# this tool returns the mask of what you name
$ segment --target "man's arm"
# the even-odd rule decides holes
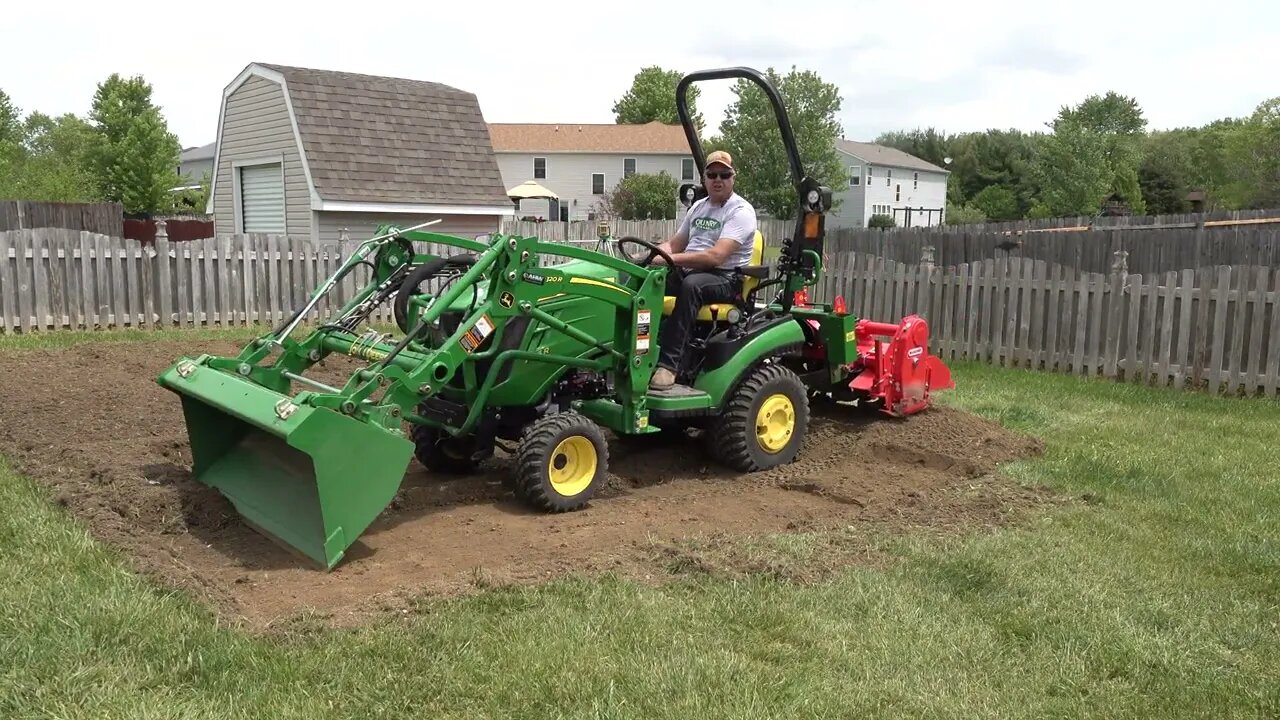
[[[721,265],[741,247],[753,243],[756,230],[756,221],[753,213],[747,213],[744,217],[735,212],[733,217],[727,219],[722,228],[720,236],[712,247],[702,251],[690,253],[682,252],[672,253],[672,259],[677,265],[694,269],[713,269]]]
[[[741,241],[735,238],[722,235],[712,247],[698,252],[684,252],[680,251],[671,253],[672,260],[679,266],[695,269],[713,269],[724,263],[745,241]]]
[[[673,260],[675,255],[682,252],[687,245],[688,239],[687,233],[682,228],[674,233],[659,245],[660,248],[673,256]]]

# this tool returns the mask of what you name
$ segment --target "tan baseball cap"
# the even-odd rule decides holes
[[[734,169],[732,156],[727,152],[720,149],[709,154],[706,159],[706,166],[709,167],[713,164],[718,163],[722,164],[731,169]]]

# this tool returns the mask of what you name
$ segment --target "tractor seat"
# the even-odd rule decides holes
[[[754,239],[750,265],[742,269],[748,271],[756,271],[743,277],[741,292],[741,297],[746,298],[749,294],[760,282],[763,277],[767,277],[767,269],[764,265],[764,240],[761,232],[757,230]],[[696,319],[702,321],[727,321],[732,310],[737,309],[733,303],[712,303],[701,306]],[[669,316],[673,311],[676,298],[667,294],[664,298],[663,309],[663,316]]]

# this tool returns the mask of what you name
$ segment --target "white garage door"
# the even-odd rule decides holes
[[[273,164],[241,167],[241,209],[243,221],[243,233],[285,233],[285,212],[284,191],[281,164]]]

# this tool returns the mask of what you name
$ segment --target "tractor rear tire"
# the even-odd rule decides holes
[[[456,475],[468,475],[474,473],[478,468],[479,463],[474,456],[474,441],[470,438],[456,438],[435,428],[414,424],[409,432],[414,443],[414,456],[424,467],[433,472]]]
[[[721,463],[740,472],[755,472],[793,462],[798,455],[808,430],[810,413],[807,389],[795,373],[782,365],[768,364],[753,369],[729,398],[724,409],[712,424],[708,433],[712,454]]]
[[[543,416],[528,427],[517,450],[515,461],[515,487],[517,493],[526,504],[542,512],[555,513],[572,511],[584,507],[607,477],[608,463],[608,446],[601,430],[593,421],[576,412],[564,412]]]

